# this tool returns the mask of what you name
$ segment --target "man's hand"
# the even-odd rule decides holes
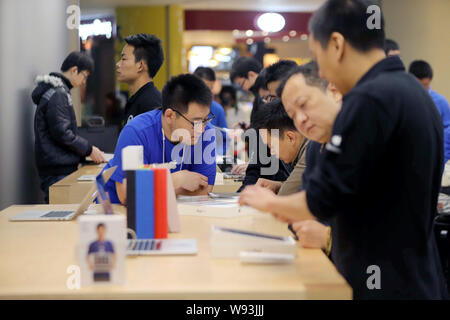
[[[256,184],[256,185],[270,190],[276,194],[280,190],[282,183],[278,181],[274,181],[262,178],[259,178]]]
[[[258,186],[247,186],[241,194],[239,201],[239,205],[248,205],[260,211],[272,213],[276,219],[286,223],[291,223],[299,221],[315,219],[311,212],[310,212],[306,202],[306,195],[304,191],[287,196],[278,196],[268,189]]]
[[[244,164],[238,164],[233,166],[231,172],[231,173],[236,174],[245,174],[248,166],[248,162]]]
[[[306,248],[313,248],[326,249],[327,241],[327,227],[321,223],[315,220],[307,220],[303,221],[295,222],[292,226],[296,233],[302,246]]]
[[[272,207],[271,206],[272,201],[276,198],[274,193],[268,189],[258,186],[247,186],[241,193],[239,200],[239,204],[242,206],[247,205],[261,211],[266,212],[271,212]]]
[[[104,159],[104,154],[101,150],[94,146],[92,147],[92,151],[90,155],[90,156],[94,163],[99,163],[106,162],[105,157]]]
[[[182,189],[186,190],[190,192],[194,192],[208,187],[208,178],[205,176],[198,173],[186,170],[182,170],[171,174],[173,183],[176,191]]]
[[[288,224],[292,224],[296,222],[298,220],[275,213],[272,213],[272,216],[277,220],[284,223]]]

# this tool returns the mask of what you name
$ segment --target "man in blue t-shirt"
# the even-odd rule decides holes
[[[409,72],[415,76],[418,80],[425,88],[429,93],[439,112],[442,118],[444,129],[444,164],[450,159],[450,110],[448,102],[445,97],[436,92],[431,89],[431,84],[433,77],[433,70],[431,66],[428,62],[421,60],[416,60],[411,63],[409,68]]]
[[[221,138],[217,139],[217,153],[222,155],[226,154],[227,147],[229,143],[229,138],[227,138],[227,134],[225,129],[228,129],[225,112],[223,107],[213,99],[210,107],[211,113],[215,116],[211,123],[216,129],[216,136]],[[214,94],[214,90],[213,90],[216,79],[215,73],[213,69],[208,67],[198,67],[193,74],[197,76],[204,81],[207,86]]]
[[[209,122],[213,119],[210,109],[212,98],[211,92],[204,82],[194,75],[182,74],[169,80],[162,90],[162,109],[153,110],[142,114],[130,121],[121,132],[116,147],[113,159],[109,161],[104,170],[110,167],[118,166],[114,173],[105,185],[105,189],[108,193],[112,203],[119,203],[126,204],[126,184],[125,173],[122,169],[122,149],[131,145],[143,145],[144,164],[177,162],[176,168],[171,170],[171,175],[176,194],[191,195],[201,195],[206,194],[212,190],[215,180],[216,171],[215,152],[215,131]]]

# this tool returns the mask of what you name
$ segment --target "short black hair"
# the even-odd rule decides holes
[[[293,121],[288,115],[285,110],[280,99],[277,98],[266,104],[260,106],[257,113],[255,114],[253,124],[252,122],[252,127],[258,130],[261,129],[265,129],[270,130],[275,129],[279,129],[280,138],[286,130],[297,131]]]
[[[229,101],[234,104],[237,100],[237,92],[235,87],[231,85],[223,85],[221,90],[219,94],[219,98],[221,101],[222,102],[224,101],[224,97],[226,93],[228,93],[233,101]]]
[[[201,67],[201,66],[197,68],[196,69],[193,74],[204,80],[210,81],[214,81],[216,80],[216,76],[214,71],[212,68],[208,67]]]
[[[253,93],[256,96],[260,95],[259,94],[259,89],[261,89],[268,90],[267,85],[266,76],[267,78],[267,69],[265,68],[266,69],[262,69],[255,81],[255,82],[252,87],[249,88],[249,91]]]
[[[359,51],[364,52],[377,48],[384,49],[385,38],[384,19],[382,12],[380,28],[368,29],[367,22],[370,15],[367,11],[368,7],[374,5],[381,7],[379,0],[329,0],[323,4],[311,18],[309,22],[309,29],[315,39],[320,42],[322,48],[327,48],[331,35],[334,31],[342,34],[352,47]]]
[[[308,63],[294,68],[284,77],[279,86],[277,90],[277,96],[281,98],[281,96],[286,84],[291,77],[298,74],[302,74],[305,80],[308,85],[317,87],[323,91],[326,92],[329,83],[326,79],[319,77],[319,69],[317,64],[314,60]]]
[[[233,64],[230,73],[230,78],[233,83],[234,79],[238,77],[248,78],[248,72],[251,71],[258,73],[261,71],[262,67],[261,65],[256,59],[248,57],[239,57]]]
[[[267,74],[265,80],[265,87],[267,88],[268,84],[272,82],[278,81],[283,79],[289,72],[291,70],[295,67],[298,66],[297,63],[291,60],[282,60],[266,68],[267,72]]]
[[[170,79],[165,85],[162,90],[162,108],[163,112],[169,108],[175,109],[182,113],[188,112],[188,104],[194,102],[203,105],[209,108],[212,102],[212,92],[200,78],[191,74],[181,74]]]
[[[132,35],[125,38],[126,43],[134,47],[135,62],[140,62],[143,58],[147,64],[148,68],[148,73],[151,78],[154,78],[161,67],[164,60],[164,56],[162,47],[160,39],[154,35],[147,34],[143,33]]]
[[[433,77],[433,70],[430,64],[427,62],[423,60],[415,60],[410,64],[409,69],[409,73],[413,74],[416,78],[421,79],[428,78],[432,79]]]
[[[386,39],[385,42],[384,48],[386,55],[391,51],[396,50],[400,50],[400,48],[397,42],[391,39]]]
[[[104,223],[99,223],[97,226],[96,230],[97,228],[97,230],[101,227],[106,228]]]
[[[92,74],[94,70],[94,61],[90,56],[85,53],[76,51],[72,52],[66,57],[61,66],[61,71],[64,72],[68,71],[69,69],[75,66],[78,68],[78,73],[85,70]]]

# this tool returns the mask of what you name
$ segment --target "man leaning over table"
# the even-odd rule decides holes
[[[209,111],[212,100],[212,92],[202,80],[192,74],[183,74],[170,79],[162,90],[162,108],[141,114],[128,123],[121,132],[115,151],[113,159],[105,166],[104,170],[110,167],[117,166],[117,168],[105,186],[112,203],[119,203],[126,204],[126,182],[125,173],[122,169],[122,148],[133,145],[143,145],[144,164],[177,162],[176,168],[171,170],[171,176],[176,194],[189,195],[204,195],[211,191],[214,185],[216,172],[215,151],[215,130],[209,123],[215,116]]]

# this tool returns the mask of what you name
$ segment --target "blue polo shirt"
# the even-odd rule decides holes
[[[213,100],[213,101],[210,107],[211,112],[213,113],[215,117],[211,122],[212,125],[221,128],[228,128],[228,125],[227,125],[225,112],[223,108],[220,104]],[[217,153],[220,154],[225,155],[226,153],[228,141],[227,139],[227,135],[224,131],[217,130],[217,138],[221,137],[221,139],[217,139]]]
[[[107,240],[102,242],[97,240],[98,241],[93,242],[89,245],[88,254],[102,252],[114,253],[114,248],[112,242],[111,242]]]
[[[114,166],[118,167],[105,185],[105,190],[108,194],[112,203],[120,203],[117,194],[115,182],[121,183],[125,177],[125,173],[122,169],[122,149],[127,146],[134,145],[143,145],[143,150],[144,164],[167,163],[174,161],[178,162],[176,168],[171,170],[172,173],[177,171],[186,170],[199,173],[207,177],[209,185],[214,185],[216,172],[215,150],[216,146],[215,141],[215,130],[209,123],[206,127],[205,130],[195,145],[190,146],[180,143],[175,145],[171,143],[167,137],[163,138],[161,117],[162,111],[158,109],[141,114],[128,123],[121,132],[115,149],[114,156],[105,166],[103,171]]]
[[[228,126],[226,120],[225,112],[223,108],[220,104],[215,101],[212,101],[212,103],[210,107],[210,111],[214,114],[215,117],[211,122],[212,125],[222,128],[228,128]]]
[[[444,165],[450,158],[450,108],[448,102],[445,97],[430,89],[429,88],[429,93],[439,112],[442,118],[444,129]]]

